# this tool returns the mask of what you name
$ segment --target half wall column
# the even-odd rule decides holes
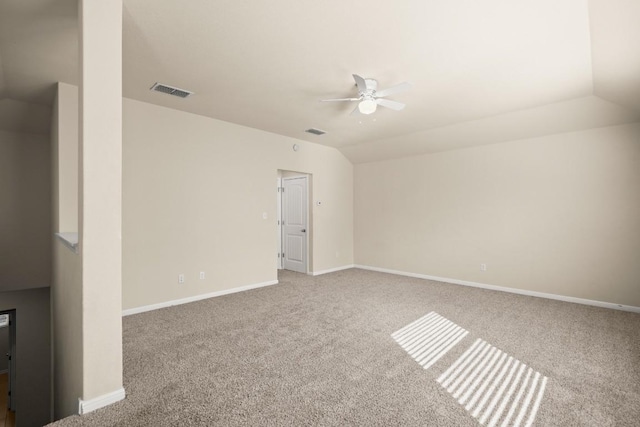
[[[79,133],[80,158],[79,201],[80,250],[82,255],[82,317],[83,385],[79,408],[79,413],[85,413],[124,398],[122,375],[122,326],[121,209],[122,187],[122,0],[79,0],[80,60]]]

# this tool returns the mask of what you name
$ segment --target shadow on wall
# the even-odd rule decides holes
[[[38,288],[20,291],[0,292],[0,312],[15,310],[16,340],[15,410],[16,414],[16,425],[28,426],[45,425],[51,421],[51,360],[50,323],[50,295],[49,288]]]
[[[1,230],[0,251],[3,255],[0,259],[0,292],[49,286],[51,279],[52,252],[51,199],[51,143],[48,135],[35,135],[4,131],[0,129],[0,199],[3,205],[0,214]]]

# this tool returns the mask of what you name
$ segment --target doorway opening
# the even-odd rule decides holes
[[[16,406],[15,397],[16,371],[16,321],[15,310],[0,312],[0,424],[5,425],[15,425],[15,410]]]
[[[307,274],[311,271],[310,243],[312,231],[310,210],[311,175],[304,173],[280,170],[277,177],[278,235],[278,269],[289,270]]]

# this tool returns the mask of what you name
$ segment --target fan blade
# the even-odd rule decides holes
[[[411,83],[405,82],[380,91],[376,91],[376,96],[379,97],[384,97],[410,89],[412,87]]]
[[[405,108],[406,105],[402,103],[390,100],[384,99],[376,99],[377,104],[394,110],[399,111]]]
[[[361,98],[344,98],[340,99],[328,99],[320,100],[320,102],[329,102],[348,101],[357,101]]]
[[[360,111],[359,110],[359,106],[355,106],[357,107],[349,114],[352,115],[361,115]]]
[[[363,93],[367,91],[367,87],[366,84],[365,79],[360,76],[356,74],[353,74],[353,77],[356,83],[359,92]]]

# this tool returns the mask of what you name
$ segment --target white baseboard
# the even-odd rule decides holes
[[[351,265],[346,265],[330,269],[315,271],[311,275],[316,276],[325,274],[344,270],[353,268],[356,266],[353,264],[349,264]]]
[[[117,390],[100,396],[92,399],[86,400],[78,399],[79,402],[78,413],[80,415],[86,414],[124,399],[125,397],[125,391],[123,387]]]
[[[164,308],[188,303],[210,298],[226,295],[249,290],[272,285],[278,284],[278,280],[273,280],[271,281],[264,282],[213,292],[164,302],[123,310],[122,315],[126,316]]]
[[[640,307],[624,305],[615,303],[605,302],[580,298],[555,294],[505,287],[454,279],[401,271],[355,264],[355,268],[392,274],[437,281],[454,284],[479,288],[498,291],[537,297],[599,307],[631,312],[640,313]]]

